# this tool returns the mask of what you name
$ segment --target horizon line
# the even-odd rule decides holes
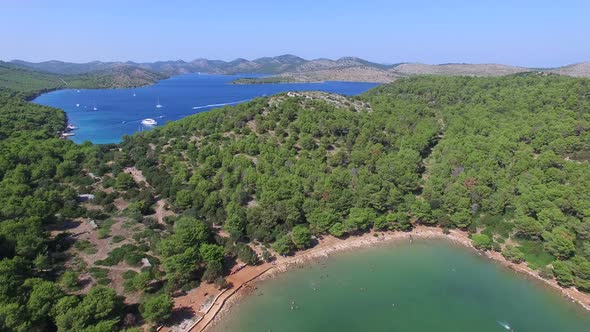
[[[466,62],[462,61],[456,62],[449,62],[449,61],[437,63],[414,61],[388,62],[382,62],[370,60],[356,56],[342,56],[335,58],[322,57],[310,59],[289,53],[273,56],[265,56],[253,58],[237,57],[232,60],[225,60],[202,57],[198,57],[188,60],[180,58],[176,59],[159,60],[151,61],[119,60],[93,60],[80,62],[56,59],[52,59],[39,61],[33,61],[21,59],[0,60],[4,62],[10,63],[19,61],[38,64],[48,62],[59,62],[75,64],[85,64],[97,62],[102,63],[120,63],[124,64],[128,63],[137,64],[151,64],[161,62],[181,62],[190,63],[198,60],[217,61],[222,61],[228,63],[240,60],[245,60],[251,62],[266,58],[274,58],[286,56],[290,56],[299,58],[305,61],[312,61],[325,60],[336,61],[348,58],[358,59],[376,64],[388,66],[394,66],[404,64],[421,64],[434,66],[443,65],[500,65],[532,69],[549,69],[560,68],[590,62],[590,60],[568,63],[556,66],[528,66],[517,65],[499,62]]]

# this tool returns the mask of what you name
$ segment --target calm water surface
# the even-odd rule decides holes
[[[359,94],[377,85],[372,83],[336,82],[289,84],[268,84],[240,85],[228,84],[240,76],[187,74],[161,81],[154,85],[135,89],[62,90],[44,94],[33,100],[39,104],[61,108],[66,112],[71,123],[79,128],[72,139],[79,144],[87,140],[96,143],[113,143],[120,142],[123,135],[130,134],[147,128],[141,124],[141,119],[154,118],[159,125],[226,104],[232,104],[246,101],[256,97],[266,96],[286,91],[300,91],[315,90],[350,95]],[[157,109],[158,100],[162,107]]]
[[[464,249],[439,241],[416,242],[412,245],[403,243],[339,254],[305,268],[294,270],[258,284],[258,290],[241,300],[213,331],[240,332],[329,332],[360,331],[456,332],[460,331],[499,332],[508,330],[503,323],[517,332],[577,332],[590,331],[590,314],[545,287],[501,267]],[[295,302],[295,309],[291,310],[291,301]]]

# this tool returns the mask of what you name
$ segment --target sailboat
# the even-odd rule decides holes
[[[134,98],[136,95],[135,91],[134,89],[133,96]]]
[[[157,108],[161,108],[164,106],[160,104],[160,101],[158,96],[158,101],[156,107]]]
[[[95,111],[99,110],[98,109],[96,105],[96,104],[95,102],[92,110]]]

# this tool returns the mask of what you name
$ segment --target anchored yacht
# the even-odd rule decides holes
[[[148,118],[141,120],[141,124],[148,126],[152,126],[157,125],[157,121],[153,119],[149,118]]]

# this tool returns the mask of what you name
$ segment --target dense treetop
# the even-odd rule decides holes
[[[510,261],[527,263],[546,278],[555,278],[562,285],[590,292],[590,99],[590,80],[530,73],[498,78],[448,77],[416,77],[381,86],[355,98],[316,93],[288,93],[202,113],[127,138],[119,145],[78,144],[56,138],[67,122],[63,111],[24,102],[32,91],[15,83],[0,92],[0,320],[1,330],[113,331],[142,323],[157,324],[169,317],[172,302],[169,296],[177,289],[194,287],[201,281],[225,286],[223,277],[235,259],[252,265],[274,254],[286,255],[313,245],[315,238],[327,234],[344,237],[374,229],[407,231],[417,223],[469,231],[476,248],[499,251]],[[92,245],[64,234],[50,237],[49,231],[70,220],[97,220],[99,237],[109,237],[109,228],[118,221],[138,230],[133,239],[113,238],[111,242],[124,241],[91,267],[76,267],[69,248],[92,252]],[[126,307],[115,291],[99,285],[109,283],[107,267],[120,264],[137,268],[124,273],[126,295],[140,294],[139,307]],[[177,216],[167,218],[165,226],[150,219],[157,199],[165,199]],[[123,169],[132,166],[139,168],[149,184],[139,183]],[[80,290],[78,273],[90,274],[97,285]],[[78,195],[91,192],[97,196],[92,210],[81,204]],[[259,258],[252,248],[253,242],[265,246]],[[153,267],[139,269],[141,258],[148,258]],[[126,203],[121,208],[114,205],[115,199]],[[134,320],[125,315],[131,312],[141,318]]]
[[[405,79],[372,90],[356,99],[369,102],[370,107],[363,110],[327,100],[310,99],[303,94],[292,97],[281,95],[193,116],[147,133],[126,138],[122,145],[161,193],[171,198],[179,208],[212,225],[220,225],[236,239],[243,241],[277,242],[276,250],[290,254],[294,249],[293,227],[307,227],[315,235],[329,233],[339,236],[361,232],[373,226],[380,229],[407,229],[410,223],[437,224],[447,228],[456,227],[490,237],[489,247],[499,251],[512,242],[505,254],[512,256],[520,252],[538,268],[548,265],[555,259],[563,261],[581,289],[587,289],[587,279],[576,274],[576,265],[590,258],[590,247],[588,243],[590,170],[587,161],[590,155],[588,80],[541,74],[520,74],[501,78],[445,77],[421,77]]]

